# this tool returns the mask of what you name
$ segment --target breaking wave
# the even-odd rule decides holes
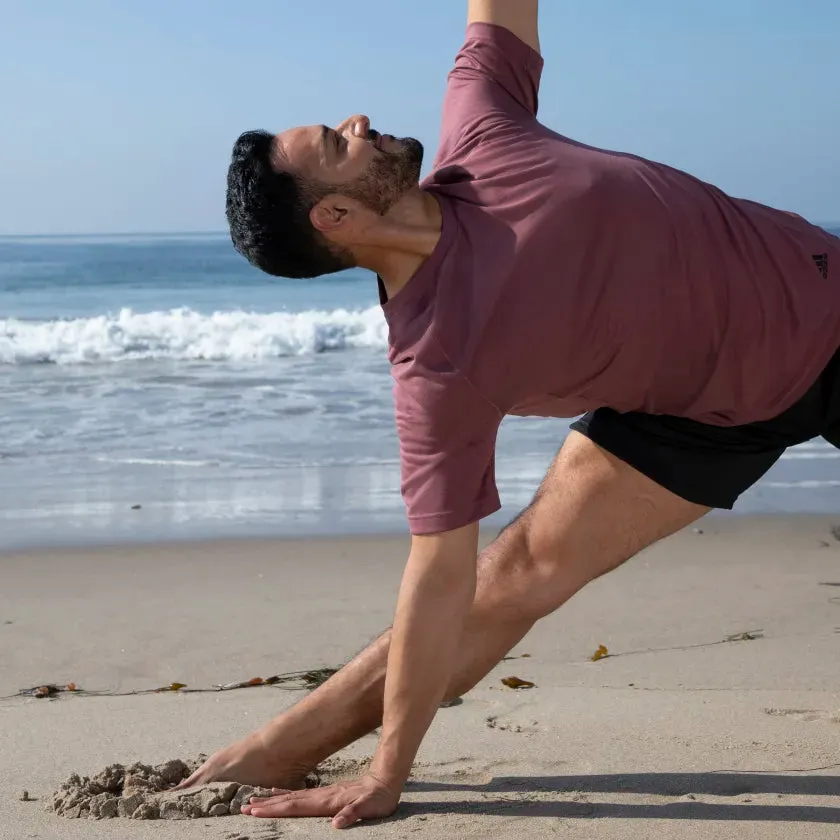
[[[0,364],[17,365],[53,363],[66,365],[148,360],[252,361],[363,348],[386,349],[388,332],[381,308],[372,307],[364,310],[348,310],[259,313],[240,311],[226,311],[204,314],[185,308],[144,313],[123,309],[116,314],[64,320],[30,321],[0,318]]]

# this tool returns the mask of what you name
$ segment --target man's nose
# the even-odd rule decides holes
[[[364,115],[357,114],[350,117],[346,120],[338,127],[337,132],[340,134],[348,133],[352,135],[363,139],[367,137],[370,129],[370,119]]]

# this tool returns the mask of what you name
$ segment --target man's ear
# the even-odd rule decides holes
[[[337,195],[328,195],[319,201],[310,211],[310,220],[314,228],[321,233],[327,235],[339,233],[346,222],[349,209],[345,202],[341,202],[341,197]]]
[[[338,194],[331,194],[320,201],[310,210],[310,219],[313,227],[333,243],[345,247],[373,243],[380,234],[383,221],[381,216],[355,199]]]

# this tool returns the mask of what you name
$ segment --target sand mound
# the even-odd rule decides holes
[[[181,791],[171,789],[189,776],[202,761],[188,763],[177,759],[155,766],[136,763],[127,767],[120,764],[110,765],[94,777],[84,777],[74,774],[54,793],[47,805],[47,809],[67,818],[105,819],[119,817],[135,819],[188,819],[223,816],[240,813],[241,805],[252,796],[269,796],[269,790],[231,782],[221,782]]]
[[[195,819],[239,814],[241,806],[253,796],[271,796],[271,790],[230,782],[220,782],[175,792],[174,787],[189,776],[207,757],[200,756],[196,760],[188,762],[177,759],[155,766],[138,763],[127,766],[119,764],[110,765],[93,777],[72,774],[51,797],[46,806],[47,810],[68,818],[103,819],[118,817],[136,819]],[[329,759],[306,778],[308,788],[330,784],[359,776],[365,772],[369,761]]]

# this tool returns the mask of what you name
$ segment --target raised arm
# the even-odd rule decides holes
[[[468,13],[468,24],[475,23],[484,23],[493,24],[506,28],[537,52],[540,52],[538,25],[538,12],[539,0],[469,0]]]

